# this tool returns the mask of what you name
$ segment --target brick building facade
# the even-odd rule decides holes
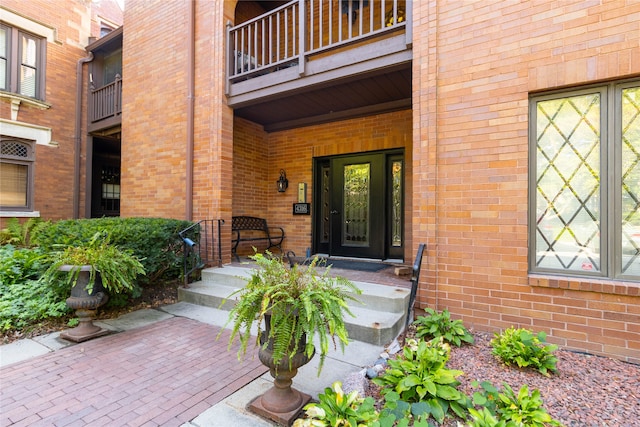
[[[405,50],[396,52],[388,92],[409,76],[409,104],[402,99],[384,103],[387,110],[360,105],[348,115],[334,111],[317,112],[315,122],[297,116],[273,125],[250,119],[251,114],[266,116],[282,113],[247,98],[270,89],[242,79],[247,69],[230,69],[232,51],[248,63],[248,73],[272,59],[255,60],[260,52],[227,44],[229,28],[288,4],[284,2],[238,2],[126,0],[123,37],[123,66],[121,215],[226,220],[222,232],[224,262],[231,261],[230,224],[232,215],[256,215],[286,229],[285,249],[301,254],[321,247],[319,210],[308,216],[292,215],[292,204],[298,201],[297,184],[305,182],[312,209],[320,203],[321,168],[364,156],[402,156],[401,259],[410,264],[419,243],[427,243],[417,305],[445,309],[474,329],[495,332],[511,326],[547,331],[549,341],[573,349],[640,363],[640,259],[633,239],[637,207],[625,209],[627,199],[636,195],[635,169],[615,162],[632,155],[616,147],[640,147],[640,125],[634,114],[640,81],[640,3],[613,0],[604,2],[416,1],[399,4],[409,23],[400,29],[409,39]],[[322,89],[338,99],[339,73],[316,93],[288,81],[295,89],[265,95],[264,105],[275,105],[297,91],[301,97],[289,99],[301,109],[321,98]],[[304,63],[292,62],[252,76],[261,83],[301,69],[299,78],[319,79],[323,72],[313,69],[326,52],[316,52]],[[377,2],[356,2],[351,2],[353,23],[338,24],[358,32],[358,19],[378,18]],[[571,146],[579,159],[574,174],[568,172],[564,187],[549,177],[575,160],[557,156]],[[285,170],[291,187],[285,193],[277,192],[275,184],[281,170]],[[61,193],[68,200],[47,216],[71,216],[67,206],[73,194]],[[597,152],[578,146],[597,135]],[[79,47],[66,72],[71,72],[84,53]],[[387,23],[398,24],[400,8],[385,17]],[[359,46],[357,41],[329,52],[338,54]],[[362,82],[355,81],[339,88],[346,94]],[[556,101],[572,106],[571,113],[554,106]],[[73,165],[60,161],[66,177]],[[2,103],[2,118],[9,114],[8,103]],[[556,157],[544,151],[556,143]],[[365,78],[371,84],[383,70]],[[235,91],[253,84],[252,93]],[[403,55],[411,55],[407,73]],[[388,228],[376,230],[391,239]],[[551,137],[547,129],[559,129]],[[63,135],[73,135],[72,126]]]
[[[79,114],[77,108],[78,81],[83,86],[80,93],[84,102],[88,75],[86,67],[81,68],[80,80],[77,73],[79,61],[87,57],[86,47],[92,37],[99,37],[101,29],[113,29],[122,24],[122,11],[115,1],[104,1],[99,4],[77,0],[58,2],[33,0],[28,2],[7,0],[0,7],[0,18],[2,29],[4,80],[0,95],[0,134],[3,140],[3,160],[2,181],[7,185],[11,181],[11,189],[3,189],[0,205],[0,221],[12,217],[22,218],[39,217],[50,219],[62,219],[82,216],[85,195],[84,172],[86,153],[83,143],[86,139],[86,104],[81,104]],[[28,79],[21,81],[16,59],[19,54],[24,55],[34,68],[38,81],[34,89],[28,85]],[[15,141],[25,150],[19,153],[9,147],[17,147]],[[29,49],[22,45],[24,34],[29,41]],[[82,121],[79,127],[76,123],[77,112]],[[23,174],[23,164],[28,168]]]

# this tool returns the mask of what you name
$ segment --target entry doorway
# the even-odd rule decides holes
[[[121,145],[119,139],[111,138],[103,138],[93,137],[93,152],[91,170],[91,210],[90,214],[91,218],[120,216],[120,190],[121,160]]]
[[[314,222],[313,245],[314,252],[335,256],[377,259],[403,259],[404,247],[404,156],[402,151],[395,150],[315,159],[314,168]]]

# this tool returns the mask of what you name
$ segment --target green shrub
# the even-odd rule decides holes
[[[47,251],[55,250],[65,246],[80,246],[89,242],[96,232],[105,232],[110,235],[111,243],[123,250],[131,252],[136,258],[140,259],[147,275],[139,278],[139,284],[154,282],[160,279],[174,279],[182,276],[182,243],[177,233],[192,224],[188,221],[156,218],[111,218],[67,220],[57,221],[35,231],[32,241]]]
[[[43,251],[37,248],[33,249],[17,249],[10,245],[2,245],[0,249],[0,329],[4,331],[22,328],[37,321],[51,317],[61,317],[69,311],[66,305],[65,300],[68,295],[68,291],[62,287],[53,287],[39,278],[46,266],[43,261],[45,257]]]
[[[419,338],[430,338],[428,339],[443,337],[444,340],[459,347],[464,342],[471,344],[475,341],[472,334],[466,329],[461,320],[451,320],[449,310],[443,310],[440,314],[430,308],[424,309],[429,316],[418,316],[413,323],[416,327],[416,336]]]
[[[324,392],[318,395],[319,403],[310,403],[304,407],[306,418],[302,419],[298,419],[294,422],[293,427],[316,427],[349,426],[369,426],[377,419],[378,414],[374,406],[374,399],[371,397],[361,398],[356,390],[345,396],[340,380],[333,383],[331,388],[327,387]]]
[[[527,385],[523,385],[517,394],[507,383],[503,383],[503,391],[501,392],[488,381],[480,383],[474,381],[472,386],[476,387],[480,386],[480,391],[473,393],[473,404],[483,408],[483,413],[469,410],[475,422],[469,427],[480,427],[493,425],[537,427],[554,426],[562,426],[560,422],[552,418],[543,407],[543,402],[539,390],[535,389],[530,393]],[[483,424],[482,420],[488,420],[487,412],[499,420],[501,424]]]
[[[491,340],[490,344],[493,348],[492,353],[507,365],[516,364],[520,367],[530,367],[534,368],[544,375],[549,377],[549,371],[553,372],[557,371],[556,366],[557,358],[552,354],[558,347],[552,344],[545,345],[546,335],[543,331],[535,335],[532,331],[524,329],[516,329],[512,327],[499,334],[495,333],[495,338]]]
[[[460,384],[456,379],[457,376],[462,375],[462,371],[449,369],[445,367],[450,355],[450,347],[439,338],[429,342],[423,341],[408,340],[399,357],[388,361],[389,368],[380,376],[371,380],[376,384],[383,387],[381,392],[383,395],[392,391],[397,392],[401,400],[410,404],[414,403],[423,402],[424,410],[440,423],[450,409],[463,419],[466,415],[466,410],[470,405],[470,399],[455,388]]]

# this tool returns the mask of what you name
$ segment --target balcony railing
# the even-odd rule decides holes
[[[288,67],[298,67],[300,74],[304,74],[306,61],[312,56],[389,33],[404,27],[409,19],[410,7],[406,7],[404,0],[294,0],[286,4],[260,16],[233,27],[227,27],[227,51],[229,55],[227,74],[230,83]]]
[[[113,82],[99,88],[95,89],[91,86],[90,94],[89,115],[91,123],[93,123],[113,117],[119,116],[122,111],[122,78],[118,73]]]

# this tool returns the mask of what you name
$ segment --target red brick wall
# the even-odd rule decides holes
[[[34,210],[40,212],[40,216],[45,219],[55,219],[70,218],[74,216],[73,201],[74,161],[75,153],[76,64],[79,59],[87,56],[84,47],[88,44],[91,4],[71,0],[62,0],[54,2],[46,0],[31,0],[27,2],[19,0],[2,0],[2,7],[55,29],[56,33],[56,42],[47,42],[46,85],[46,102],[51,107],[43,109],[21,102],[17,121],[52,128],[52,140],[57,146],[37,145],[35,149],[36,156],[35,169]],[[10,102],[7,98],[0,98],[0,118],[11,119]],[[80,212],[83,212],[84,183],[82,181],[79,188],[82,190]],[[83,165],[86,154],[83,147],[81,153]],[[87,128],[83,121],[83,130]],[[85,136],[81,129],[80,136]],[[83,120],[85,116],[83,108]]]
[[[292,250],[298,255],[304,254],[307,247],[311,247],[311,216],[293,216],[291,205],[297,201],[297,183],[307,182],[307,200],[312,203],[313,185],[312,169],[314,157],[381,150],[406,147],[406,213],[411,212],[411,154],[409,148],[411,140],[411,111],[403,111],[266,134],[259,126],[241,119],[235,119],[234,138],[234,176],[233,215],[252,215],[266,218],[269,226],[285,228],[286,237],[283,247],[287,250]],[[276,184],[280,169],[285,169],[290,188],[284,193],[277,193]],[[407,260],[411,260],[411,228],[408,223],[406,233]],[[246,245],[240,253],[251,253],[251,245]]]
[[[640,4],[613,1],[596,4],[588,2],[450,2],[430,0],[413,3],[413,110],[266,134],[257,125],[234,119],[224,96],[224,58],[219,49],[224,45],[224,24],[234,16],[235,2],[197,2],[198,55],[196,60],[194,202],[194,218],[222,218],[228,221],[222,239],[228,243],[231,214],[262,214],[272,226],[282,226],[288,232],[284,247],[302,254],[311,241],[311,217],[290,215],[297,182],[306,182],[312,195],[312,157],[402,147],[407,148],[407,259],[411,259],[419,242],[429,244],[420,283],[419,305],[449,310],[472,328],[494,332],[511,326],[547,331],[550,341],[572,348],[639,362],[640,344],[640,304],[637,284],[587,280],[563,280],[527,275],[528,99],[530,92],[640,75],[640,61],[635,60],[640,46]],[[187,1],[155,2],[128,0],[125,15],[125,76],[135,76],[135,82],[125,87],[125,123],[123,129],[123,215],[183,216],[185,211],[186,65],[186,46],[177,33],[186,33]],[[280,169],[285,169],[291,186],[285,194],[277,193],[274,186]],[[173,61],[164,61],[170,51]],[[231,259],[226,245],[225,260]]]
[[[185,218],[186,129],[187,107],[187,65],[188,35],[187,21],[189,1],[174,1],[168,2],[140,0],[131,0],[126,3],[123,38],[123,75],[126,83],[123,87],[123,114],[122,137],[121,216],[154,216],[176,218]]]
[[[640,300],[637,283],[620,283],[606,292],[601,288],[612,284],[605,281],[541,278],[527,274],[528,96],[530,92],[639,75],[640,21],[640,3],[613,1],[600,3],[580,2],[414,2],[414,171],[414,240],[429,242],[426,272],[419,296],[419,305],[449,310],[471,327],[495,332],[511,325],[549,332],[549,340],[567,347],[640,362]]]

